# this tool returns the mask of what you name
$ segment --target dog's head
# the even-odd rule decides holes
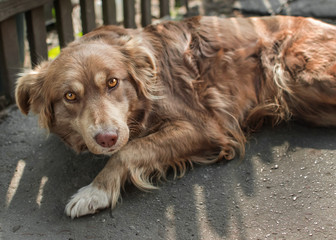
[[[140,45],[139,40],[127,35],[123,32],[116,33],[110,29],[101,29],[92,33],[80,40],[71,44],[63,50],[59,57],[52,61],[42,63],[34,70],[23,75],[18,81],[16,91],[16,101],[21,111],[26,114],[30,111],[39,114],[40,124],[51,132],[56,133],[77,152],[87,149],[96,154],[111,154],[117,151],[127,143],[135,125],[139,126],[145,119],[153,94],[151,87],[155,80],[155,67],[153,59],[148,49]]]

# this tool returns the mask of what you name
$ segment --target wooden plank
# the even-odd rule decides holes
[[[33,0],[0,0],[0,21],[2,21],[6,19],[19,13],[27,11],[43,5],[47,3],[53,2],[53,0],[37,0],[39,1]]]
[[[187,0],[185,0],[185,4],[187,15],[188,17],[190,14],[189,1]]]
[[[136,28],[135,17],[136,14],[135,9],[135,0],[125,0],[123,1],[124,7],[124,26],[127,28]]]
[[[56,23],[59,40],[59,41],[61,48],[65,47],[66,45],[74,40],[74,33],[72,17],[72,5],[71,0],[55,0],[54,5],[56,13]]]
[[[48,52],[46,40],[46,30],[44,14],[44,10],[43,6],[42,6],[26,12],[27,35],[28,40],[30,49],[31,60],[32,64],[33,67],[43,60],[46,60],[48,57]]]
[[[112,25],[117,24],[116,13],[116,5],[115,0],[102,0],[103,14],[103,19],[104,25]]]
[[[18,36],[16,28],[16,20],[15,16],[0,22],[0,53],[1,81],[1,85],[5,94],[6,98],[13,102],[14,100],[14,91],[17,74],[21,71],[22,66],[20,62]]]
[[[170,16],[169,4],[169,0],[160,0],[160,18],[162,18],[166,16]]]
[[[94,1],[95,0],[80,0],[81,13],[82,27],[83,35],[91,31],[96,28],[95,18]]]
[[[142,26],[144,27],[150,24],[151,24],[152,17],[151,10],[151,0],[141,0],[141,15],[142,13],[141,20]]]

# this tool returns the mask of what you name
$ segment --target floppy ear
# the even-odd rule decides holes
[[[129,72],[132,78],[135,82],[138,89],[139,94],[143,96],[148,99],[159,98],[160,90],[157,79],[157,75],[156,68],[155,59],[149,47],[146,47],[141,44],[141,39],[137,39],[134,37],[125,43],[122,48],[122,52],[126,58],[125,64],[128,66]]]
[[[38,96],[38,92],[41,87],[38,80],[38,72],[31,70],[30,72],[26,73],[25,73],[18,79],[16,88],[15,93],[16,102],[21,112],[27,115],[30,110],[30,105],[31,107],[32,102],[36,102]]]
[[[15,93],[16,102],[18,106],[22,113],[26,115],[31,111],[36,114],[39,114],[40,123],[42,127],[49,128],[51,124],[52,116],[52,107],[50,103],[46,99],[46,93],[43,88],[43,84],[45,80],[45,72],[49,64],[48,62],[44,62],[34,70],[24,74],[18,79],[16,88]]]

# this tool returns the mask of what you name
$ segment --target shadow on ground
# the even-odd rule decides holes
[[[69,197],[79,188],[88,184],[103,167],[107,159],[103,157],[89,154],[76,155],[54,136],[46,137],[45,131],[38,129],[36,117],[23,117],[16,108],[12,106],[0,124],[0,205],[0,239],[148,239],[303,239],[336,239],[335,201],[336,195],[336,167],[334,157],[336,153],[336,129],[314,128],[292,124],[273,129],[267,128],[253,136],[248,143],[246,157],[242,160],[235,160],[207,166],[195,166],[183,178],[160,183],[160,190],[144,193],[131,186],[127,186],[122,201],[113,211],[105,210],[95,215],[72,220],[65,216],[64,207]]]

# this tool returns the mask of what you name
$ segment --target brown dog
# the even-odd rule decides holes
[[[88,150],[96,154],[112,155],[107,164],[90,185],[79,190],[66,206],[66,213],[73,218],[93,213],[102,208],[114,207],[120,195],[120,189],[128,179],[141,189],[153,189],[152,178],[164,178],[168,168],[173,168],[175,172],[184,173],[187,162],[213,162],[223,158],[232,159],[236,154],[243,155],[246,134],[259,127],[266,121],[273,124],[294,118],[319,126],[336,126],[336,27],[308,18],[278,17],[223,19],[212,17],[198,17],[179,22],[170,22],[149,26],[142,30],[129,30],[112,26],[99,28],[67,46],[57,59],[44,63],[19,79],[16,91],[17,104],[23,113],[27,114],[30,110],[39,115],[41,125],[59,136],[77,152]],[[215,157],[210,158],[214,152],[218,152]]]

